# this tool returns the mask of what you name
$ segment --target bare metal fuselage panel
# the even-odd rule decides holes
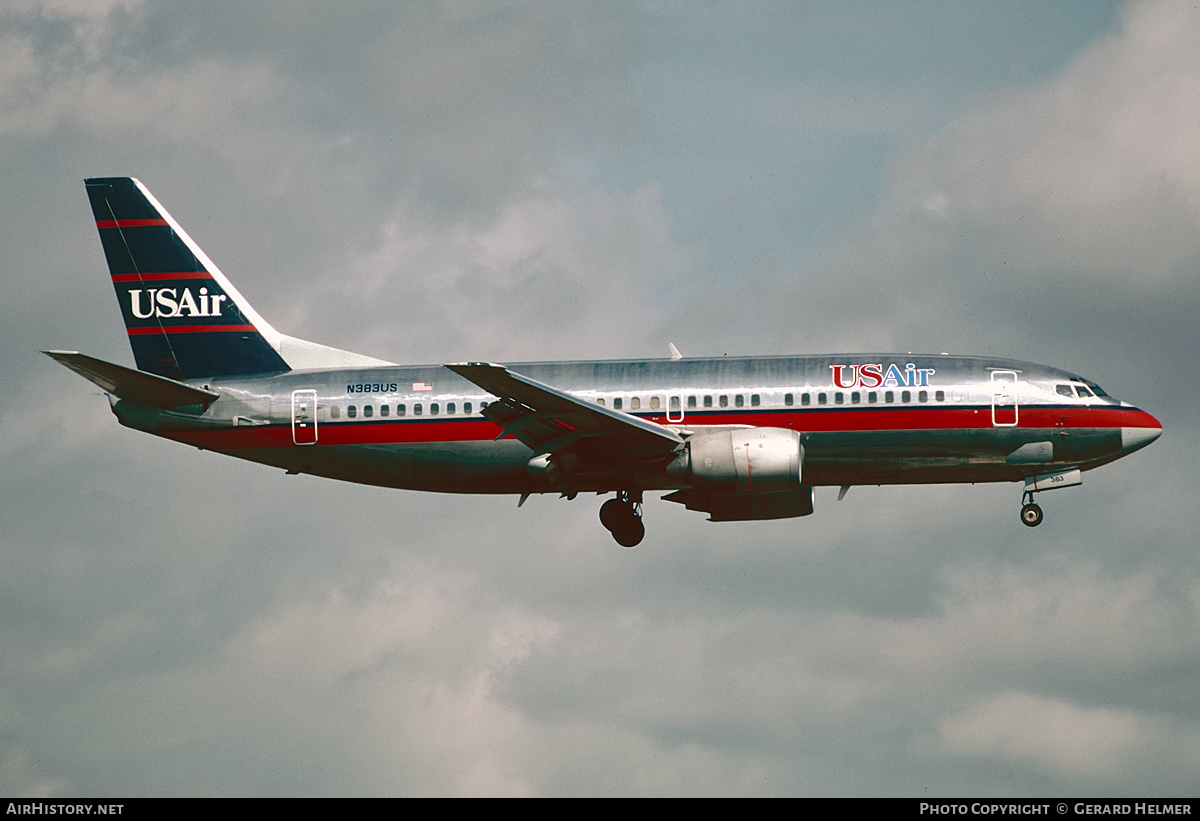
[[[830,356],[511,364],[508,368],[596,404],[687,434],[716,426],[787,428],[799,432],[805,447],[804,481],[810,485],[1012,481],[1067,467],[1092,468],[1123,455],[1122,428],[1149,426],[1146,413],[1107,397],[1062,396],[1056,386],[1082,384],[1074,374],[1032,363],[965,357],[862,354]],[[293,471],[397,488],[468,493],[532,493],[558,490],[527,468],[534,451],[486,419],[479,411],[498,398],[444,367],[435,365],[284,373],[262,378],[216,378],[188,383],[220,395],[208,408],[154,409],[136,403],[116,402],[117,413],[125,424],[197,446]],[[656,479],[625,459],[604,459],[602,451],[568,486],[571,491],[611,491],[637,484],[664,489],[681,486]],[[917,384],[837,385],[834,378],[861,364],[878,364]],[[992,373],[1016,374],[1001,390]]]

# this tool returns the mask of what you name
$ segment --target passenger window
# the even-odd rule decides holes
[[[599,397],[595,400],[598,405],[603,406],[607,405],[606,404],[605,400],[603,397]]]
[[[335,420],[340,418],[341,412],[340,406],[336,405],[332,405],[330,408],[330,418]]]
[[[687,409],[695,409],[697,406],[697,398],[694,396],[687,396]]]
[[[397,405],[396,412],[396,416],[406,416],[406,405],[402,403]]]
[[[719,406],[723,408],[728,406],[728,395],[719,395]]]
[[[861,393],[856,391],[851,393],[851,403],[856,405],[861,403]]]
[[[784,402],[785,406],[793,406],[794,400],[794,396],[791,392],[784,395]]]
[[[945,391],[941,390],[937,390],[935,393],[935,401],[940,402],[945,402]]]
[[[827,405],[827,395],[823,392],[819,392],[817,395],[817,405]]]
[[[901,392],[901,401],[904,403],[911,403],[911,391],[906,390]]]
[[[801,406],[809,406],[811,403],[811,397],[809,393],[803,393],[801,399]]]
[[[760,394],[752,394],[750,401],[752,407],[760,407]]]
[[[413,408],[413,412],[415,416],[422,416],[423,408],[421,403],[415,403]]]
[[[867,395],[868,400],[868,404],[876,404],[878,401],[878,395],[876,391],[870,391]]]
[[[655,396],[650,399],[650,410],[659,410],[661,406],[660,397]]]
[[[630,410],[639,410],[641,406],[640,397],[630,397]]]
[[[380,415],[384,417],[389,416],[389,406],[385,404],[380,407]]]
[[[618,410],[622,409],[623,405],[621,397],[615,397],[613,400],[613,408]]]
[[[928,403],[928,391],[922,390],[918,394],[918,403]]]
[[[368,405],[363,407],[364,417],[369,418],[373,416],[373,405]]]
[[[884,395],[884,399],[885,403],[894,403],[894,391],[886,391]]]
[[[350,405],[347,410],[349,418],[356,418],[357,414],[357,407],[354,405]]]
[[[464,414],[468,414],[468,415],[472,413],[472,402],[464,402],[463,410]]]
[[[705,408],[709,408],[713,407],[713,401],[711,395],[705,395],[703,401],[703,405]]]
[[[844,404],[844,395],[839,392],[834,394],[834,402],[836,405],[840,405]]]
[[[735,396],[735,406],[739,408],[744,407],[744,395],[739,394]]]
[[[430,408],[430,415],[439,415],[439,403],[431,403]]]
[[[677,412],[681,410],[681,397],[677,396],[671,396],[669,402],[669,407],[672,412]]]
[[[455,414],[456,410],[456,404],[452,402],[447,404],[446,409],[447,414],[451,415]]]

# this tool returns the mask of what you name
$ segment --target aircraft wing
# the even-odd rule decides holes
[[[489,363],[458,363],[445,366],[499,398],[481,411],[484,416],[502,428],[496,439],[511,435],[532,449],[535,455],[562,451],[571,448],[600,451],[613,455],[630,453],[644,457],[662,456],[673,451],[685,441],[676,431],[629,414],[583,400],[498,365]]]

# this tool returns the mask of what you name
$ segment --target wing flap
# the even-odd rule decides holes
[[[64,351],[42,351],[46,355],[120,399],[162,407],[175,407],[201,404],[207,406],[218,398],[219,394],[189,385],[164,377],[114,364],[76,352]]]

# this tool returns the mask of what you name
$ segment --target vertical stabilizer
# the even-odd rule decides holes
[[[282,337],[252,307],[205,254],[138,180],[127,177],[87,179],[85,184],[138,369],[175,380],[215,376],[287,371],[289,367],[279,353]]]

